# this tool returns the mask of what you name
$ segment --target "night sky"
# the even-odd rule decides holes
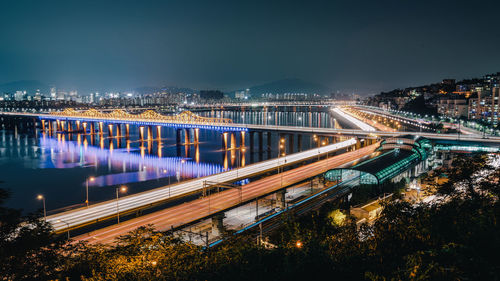
[[[164,85],[231,90],[285,78],[297,78],[325,84],[335,90],[362,93],[376,93],[380,91],[438,81],[443,78],[467,78],[500,71],[500,1],[385,1],[381,0],[361,1],[209,1],[127,1],[121,0],[49,1],[0,0],[0,83],[30,79],[63,87],[74,87],[83,92],[93,90],[126,90],[144,86],[160,86]]]

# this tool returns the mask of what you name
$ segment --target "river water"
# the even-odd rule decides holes
[[[185,180],[217,173],[256,162],[277,157],[277,146],[272,148],[271,153],[237,149],[229,151],[222,150],[220,132],[205,130],[200,130],[199,145],[176,145],[175,129],[163,127],[160,139],[154,133],[154,141],[146,142],[142,147],[138,139],[138,129],[132,126],[130,130],[130,140],[109,138],[106,131],[101,138],[98,134],[93,137],[82,134],[60,134],[50,135],[40,132],[23,132],[0,130],[0,187],[10,189],[11,195],[6,206],[22,209],[25,213],[39,211],[42,207],[42,201],[37,200],[37,194],[43,194],[49,214],[69,206],[85,206],[87,181],[89,186],[89,204],[116,198],[115,188],[123,185],[127,186],[127,192],[119,196],[127,195]],[[340,126],[350,128],[347,122],[336,117],[336,122],[331,114],[325,111],[311,112],[292,110],[282,111],[243,110],[205,111],[197,113],[204,116],[231,118],[238,123],[324,127]],[[311,139],[306,137],[303,141],[303,150],[312,146]],[[273,133],[273,139],[277,141],[277,135]],[[267,143],[266,136],[263,143]],[[247,138],[246,145],[250,144]],[[95,180],[88,181],[89,177]]]

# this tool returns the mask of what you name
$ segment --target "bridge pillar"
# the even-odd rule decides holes
[[[104,132],[102,131],[104,130],[103,127],[103,122],[99,122],[98,125],[99,134],[102,136]]]
[[[116,136],[118,139],[121,138],[122,124],[118,123],[116,125]]]
[[[298,141],[297,147],[298,145],[297,149],[298,147],[298,152],[301,152],[302,150],[302,135],[300,134],[298,134],[297,139],[298,137],[297,143]]]
[[[72,133],[73,130],[71,121],[67,121],[67,131],[70,133]]]
[[[148,133],[147,137],[148,141],[151,141],[153,138],[153,132],[152,127],[150,124],[147,128],[147,133]]]
[[[267,149],[269,153],[271,150],[271,144],[272,146],[271,141],[272,141],[271,136],[271,132],[268,132],[267,135]]]
[[[263,133],[264,132],[260,131],[258,133],[258,138],[259,152],[262,152],[263,150]]]
[[[130,136],[130,124],[125,124],[125,134],[126,140],[128,140]]]
[[[233,149],[234,150],[237,146],[236,141],[236,137],[234,132],[232,132],[230,133],[231,137],[231,149]]]
[[[157,129],[156,132],[158,142],[161,142],[161,126],[157,126],[156,129]]]
[[[76,130],[79,131],[80,131],[80,123],[82,123],[78,120],[75,121],[76,126]]]
[[[188,128],[184,129],[185,141],[185,145],[189,145],[190,143],[190,130],[191,129]]]
[[[57,131],[61,131],[61,122],[58,118],[56,121],[56,127],[57,125],[56,130]]]
[[[181,145],[181,130],[183,129],[178,129],[177,127],[176,132],[176,145],[179,146]]]
[[[287,190],[283,189],[276,192],[276,207],[278,207],[282,209],[285,209],[286,205],[285,197],[286,191]]]
[[[355,147],[356,150],[361,148],[361,144],[359,138],[356,138],[356,142]]]
[[[116,138],[117,148],[121,148],[121,138],[117,132]],[[119,124],[117,124],[117,131],[120,127]],[[112,143],[112,140],[109,141]]]
[[[44,121],[42,118],[41,123],[42,132],[45,132],[45,119]]]
[[[141,147],[144,140],[144,128],[145,127],[141,126],[139,128],[139,138],[141,143]]]
[[[289,141],[289,145],[288,154],[293,154],[294,152],[294,134],[290,134],[288,135]]]
[[[241,137],[240,141],[240,145],[241,147],[245,147],[245,131],[241,131],[240,137]]]
[[[253,152],[254,150],[254,142],[255,132],[251,131],[249,133],[249,141],[250,151]]]
[[[280,133],[279,136],[278,151],[278,155],[281,156],[283,155],[284,156],[286,149],[286,140],[285,135]]]
[[[228,139],[228,132],[223,132],[222,135],[222,149],[227,150],[228,147],[227,143]]]
[[[113,136],[113,124],[108,124],[108,135],[111,139]]]
[[[87,132],[87,122],[83,122],[82,125],[83,129],[83,133],[86,134]]]
[[[212,217],[212,225],[211,223],[212,229],[212,235],[215,236],[219,236],[224,234],[225,232],[224,223],[223,225],[223,220],[225,216],[224,214],[218,214]]]
[[[199,128],[194,128],[193,133],[194,133],[193,135],[194,139],[194,143],[197,144],[199,143]]]

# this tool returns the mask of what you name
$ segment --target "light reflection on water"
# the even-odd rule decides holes
[[[218,133],[203,132],[200,136],[200,144],[183,145],[177,146],[170,136],[175,135],[174,130],[164,130],[159,138],[142,143],[104,135],[57,134],[53,136],[43,133],[35,135],[31,133],[19,134],[9,131],[1,131],[0,144],[0,181],[5,181],[0,187],[11,189],[12,195],[7,203],[9,207],[21,208],[28,212],[38,210],[41,204],[33,198],[42,193],[47,199],[47,209],[51,210],[77,204],[82,204],[85,200],[85,187],[88,177],[94,177],[94,181],[89,182],[89,197],[91,204],[102,200],[113,199],[114,187],[124,184],[127,185],[129,194],[189,179],[215,174],[234,167],[234,158],[228,161],[231,156],[236,154],[234,150],[225,153],[220,150],[220,140],[216,141]],[[137,137],[131,131],[131,140]],[[238,157],[245,158],[244,154]]]
[[[221,148],[221,133],[207,130],[200,130],[199,135],[200,143],[196,145],[176,145],[175,130],[171,128],[162,129],[160,136],[155,132],[150,141],[145,141],[143,145],[138,141],[138,127],[131,127],[129,141],[124,138],[109,138],[107,132],[102,135],[97,134],[93,136],[76,134],[71,135],[59,134],[52,136],[45,134],[24,133],[18,134],[12,131],[0,131],[0,182],[0,187],[10,189],[12,193],[11,197],[7,202],[8,206],[23,209],[27,212],[32,212],[41,208],[41,202],[36,200],[36,194],[42,194],[46,197],[47,209],[52,210],[71,205],[83,205],[86,194],[85,187],[88,177],[95,177],[95,181],[89,183],[89,202],[94,203],[115,198],[115,187],[123,184],[127,185],[129,194],[143,191],[188,179],[204,176],[271,158],[277,157],[278,151],[277,146],[272,146],[271,151],[259,152],[238,148],[223,152]],[[210,111],[199,115],[221,115],[232,118],[236,122],[263,124],[270,124],[329,127],[333,125],[333,118],[328,112],[267,112],[263,113],[244,111]],[[304,137],[303,150],[311,147],[311,141]],[[273,133],[273,140],[277,140],[277,134]],[[268,143],[265,133],[264,144]]]
[[[44,135],[40,140],[40,145],[46,149],[50,149],[51,153],[56,153],[60,154],[56,162],[52,161],[47,161],[53,164],[53,168],[68,168],[89,166],[107,165],[108,171],[119,171],[119,173],[95,177],[95,180],[88,185],[93,186],[102,186],[123,184],[154,179],[175,176],[178,182],[183,178],[193,178],[206,176],[221,172],[225,169],[219,164],[203,163],[198,163],[194,161],[180,157],[165,157],[161,158],[155,155],[149,155],[137,153],[126,148],[110,149],[106,149],[85,145],[72,141],[67,141],[48,137]]]

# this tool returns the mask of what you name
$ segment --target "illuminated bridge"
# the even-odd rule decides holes
[[[132,124],[142,126],[146,126],[150,125],[155,126],[168,126],[186,128],[193,128],[191,127],[240,131],[240,128],[232,127],[232,120],[227,118],[219,118],[201,117],[189,111],[184,111],[177,115],[162,115],[152,110],[148,110],[139,114],[131,114],[122,110],[113,110],[112,112],[106,113],[91,109],[83,112],[72,109],[68,109],[58,112],[38,116],[43,120],[58,120],[88,122],[101,122],[110,124],[114,123],[127,124]]]
[[[140,140],[151,139],[155,130],[158,136],[162,127],[172,127],[177,129],[177,142],[180,143],[181,135],[183,130],[187,144],[192,142],[187,140],[192,138],[194,143],[198,142],[199,129],[215,130],[222,133],[222,146],[227,149],[229,142],[232,147],[236,140],[235,133],[239,133],[240,146],[245,146],[245,139],[249,140],[251,150],[256,139],[258,143],[259,150],[263,150],[266,146],[263,142],[263,134],[267,133],[267,149],[268,151],[271,144],[271,132],[277,132],[283,136],[287,135],[289,146],[293,146],[293,138],[297,138],[296,143],[300,145],[302,141],[302,135],[307,134],[319,139],[318,144],[323,142],[330,143],[344,140],[346,136],[350,136],[373,140],[383,138],[399,137],[409,135],[425,137],[432,140],[441,140],[462,142],[466,141],[471,142],[494,144],[500,144],[500,137],[483,137],[475,135],[442,134],[419,132],[392,132],[375,130],[352,117],[351,122],[361,129],[345,129],[268,125],[244,124],[233,123],[231,119],[202,117],[187,111],[181,113],[177,115],[163,115],[151,110],[146,111],[140,114],[131,114],[121,110],[115,110],[109,113],[105,113],[92,109],[85,111],[77,111],[70,108],[60,112],[48,113],[34,113],[4,112],[0,113],[0,118],[5,127],[10,126],[20,117],[30,121],[28,126],[39,127],[48,132],[77,132],[103,135],[106,131],[110,137],[129,137],[130,124],[138,127]]]
[[[92,223],[116,216],[118,212],[125,213],[150,207],[157,204],[176,198],[200,192],[204,189],[205,182],[214,182],[218,183],[233,182],[267,172],[275,170],[279,167],[296,164],[329,153],[349,148],[356,144],[356,140],[352,138],[345,141],[301,152],[288,155],[275,159],[268,160],[225,172],[189,180],[123,197],[118,200],[112,200],[69,211],[47,216],[47,221],[51,223],[56,231]]]

